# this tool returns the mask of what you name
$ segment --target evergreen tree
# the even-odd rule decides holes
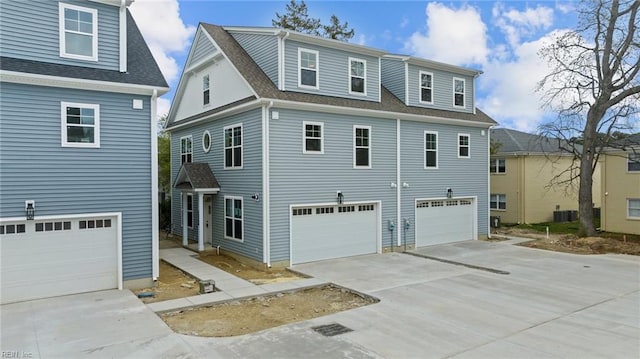
[[[354,36],[354,29],[349,29],[347,22],[341,23],[336,15],[332,15],[328,25],[322,25],[320,18],[311,18],[308,14],[307,4],[303,0],[299,3],[295,0],[290,0],[290,3],[286,5],[286,14],[281,14],[276,12],[274,21],[272,19],[272,26],[279,28],[288,29],[299,32],[343,41],[347,41]]]

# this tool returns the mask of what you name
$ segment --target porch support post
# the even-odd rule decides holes
[[[187,193],[183,192],[182,193],[182,227],[183,231],[182,236],[183,239],[182,244],[184,247],[188,246],[188,225],[187,221],[188,217],[187,206]]]
[[[204,192],[198,192],[198,251],[204,251],[204,196]]]

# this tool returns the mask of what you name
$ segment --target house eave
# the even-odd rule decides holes
[[[479,75],[483,73],[481,70],[477,70],[448,64],[431,60],[409,56],[386,54],[381,58],[385,59],[389,59],[406,62],[417,66],[440,70],[474,77]]]

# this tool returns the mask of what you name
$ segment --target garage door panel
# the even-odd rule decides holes
[[[416,205],[416,246],[423,246],[461,241],[473,239],[475,201],[471,199],[456,199],[452,200],[430,200],[418,201]]]

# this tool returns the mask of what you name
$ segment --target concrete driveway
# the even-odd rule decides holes
[[[446,357],[467,358],[640,358],[640,257],[612,255],[581,256],[517,247],[510,244],[473,241],[420,249],[415,253],[474,266],[480,269],[399,253],[354,257],[294,266],[298,271],[372,295],[380,299],[380,303],[332,315],[233,338],[200,338],[175,334],[150,310],[127,291],[108,291],[7,305],[0,307],[2,352],[20,351],[33,353],[33,357],[122,357],[299,358],[442,358]],[[312,330],[312,326],[339,322],[354,331],[333,337],[324,337]],[[481,268],[501,270],[510,274],[498,274]]]

